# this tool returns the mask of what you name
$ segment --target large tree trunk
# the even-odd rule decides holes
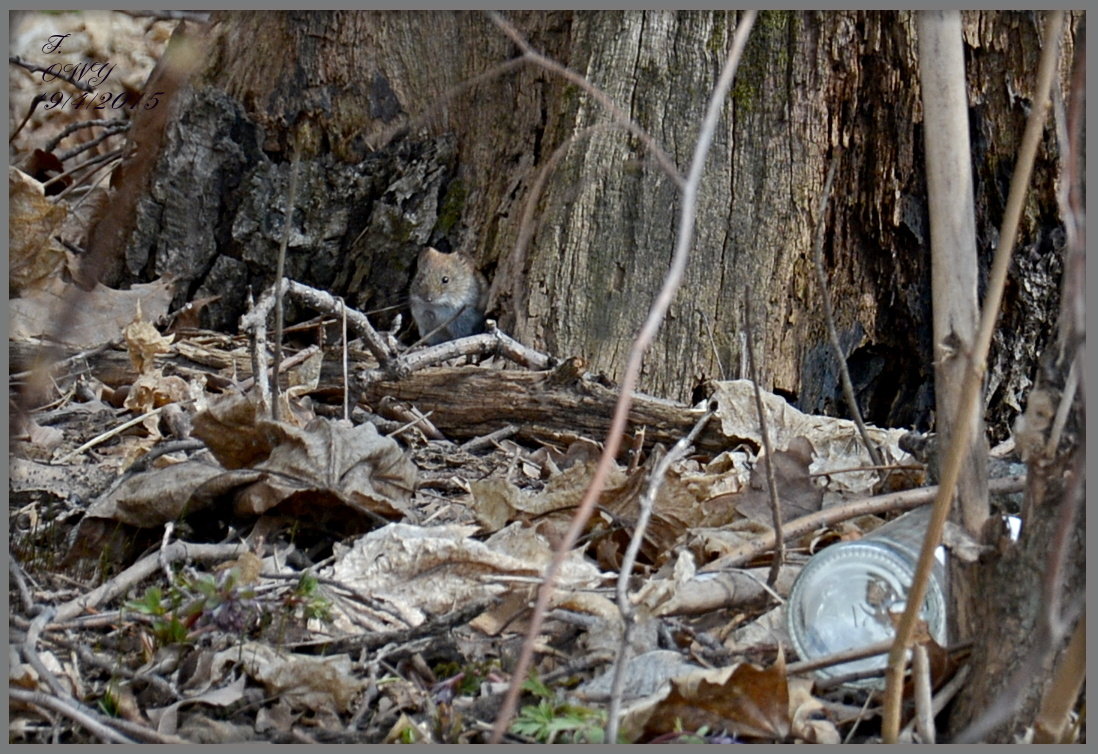
[[[170,272],[181,278],[179,299],[220,294],[208,311],[209,325],[233,327],[248,287],[269,283],[281,230],[294,133],[302,132],[303,169],[288,274],[345,295],[364,309],[402,304],[418,248],[425,244],[469,250],[492,281],[491,313],[520,338],[558,354],[582,356],[614,378],[670,260],[678,200],[674,184],[602,107],[575,85],[529,62],[508,64],[518,49],[481,13],[260,13],[223,13],[191,54],[204,65],[172,101],[173,113],[130,162],[147,167],[141,183],[92,236],[107,254],[123,248],[112,277],[132,280]],[[685,400],[700,377],[742,376],[742,304],[748,295],[765,316],[761,380],[810,411],[846,414],[810,268],[814,223],[828,223],[825,250],[839,331],[863,409],[880,425],[927,424],[933,404],[927,214],[913,17],[905,13],[764,12],[759,18],[712,150],[702,188],[696,243],[684,285],[647,360],[642,389]],[[510,19],[537,49],[583,75],[629,113],[684,170],[704,106],[735,28],[735,12],[638,12],[518,13]],[[984,12],[965,15],[982,275],[990,259],[1038,52],[1031,14]],[[1016,270],[989,375],[989,425],[999,440],[1020,408],[1055,309],[1061,239],[1054,196],[1055,164],[1044,149],[1026,214]],[[832,158],[840,161],[827,217],[815,218],[823,177]],[[535,182],[558,148],[563,150],[524,226],[523,216]]]

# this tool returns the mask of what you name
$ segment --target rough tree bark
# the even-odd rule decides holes
[[[301,145],[302,167],[287,275],[340,293],[357,308],[399,307],[378,317],[383,326],[403,304],[418,250],[424,244],[467,250],[492,281],[490,314],[519,339],[563,357],[577,355],[615,379],[671,257],[678,198],[674,184],[632,136],[579,87],[518,57],[516,48],[485,14],[437,12],[225,12],[208,29],[179,33],[166,60],[186,60],[197,69],[188,78],[166,63],[149,85],[165,82],[166,108],[134,126],[135,153],[117,179],[112,209],[92,234],[92,256],[115,284],[172,274],[179,283],[177,302],[216,294],[206,313],[207,325],[234,329],[247,292],[271,283],[294,143]],[[684,286],[646,360],[642,391],[687,400],[702,378],[742,376],[742,313],[749,295],[762,323],[760,381],[812,412],[846,414],[811,269],[813,232],[820,221],[827,225],[825,252],[837,325],[862,409],[870,421],[889,426],[930,426],[934,402],[930,308],[929,243],[916,31],[911,12],[762,12],[714,141],[701,191],[696,242]],[[685,168],[704,108],[735,30],[736,12],[561,12],[511,12],[507,17],[536,48],[601,88]],[[1040,57],[1036,13],[982,11],[963,14],[981,296]],[[1057,141],[1050,126],[1040,152],[989,369],[986,419],[992,441],[1004,439],[1032,384],[1058,312],[1064,236],[1056,201]],[[828,165],[839,162],[827,217],[814,216]],[[1084,14],[1072,14],[1063,55],[1070,61]],[[543,192],[532,193],[547,165]]]
[[[492,313],[519,338],[563,356],[578,355],[615,378],[670,257],[677,200],[675,187],[627,132],[577,86],[528,63],[515,63],[516,48],[480,13],[222,13],[184,54],[200,65],[144,139],[118,184],[127,192],[93,235],[97,252],[113,260],[112,283],[172,272],[180,281],[178,300],[217,294],[206,321],[219,328],[234,327],[248,287],[268,283],[281,229],[292,140],[301,131],[305,162],[290,251],[289,275],[348,296],[350,304],[366,309],[402,305],[420,244],[467,249],[492,280]],[[761,380],[810,411],[845,414],[810,269],[813,224],[828,223],[826,254],[839,329],[862,408],[879,425],[927,425],[933,405],[929,307],[929,248],[914,21],[906,12],[766,12],[760,17],[709,161],[692,263],[684,286],[646,363],[642,390],[686,400],[701,377],[742,376],[741,302],[752,295],[765,323]],[[576,70],[604,90],[682,164],[693,144],[700,115],[735,26],[734,12],[517,13],[509,18],[536,48]],[[964,14],[982,275],[990,259],[1038,52],[1031,14],[982,12]],[[997,441],[1021,407],[1056,305],[1062,241],[1054,197],[1055,151],[1051,132],[1040,161],[989,382],[989,424]],[[532,212],[530,244],[516,249],[531,188],[557,148],[564,149]],[[831,159],[840,160],[828,218],[812,216]]]

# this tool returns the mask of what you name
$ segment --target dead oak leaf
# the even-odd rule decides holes
[[[360,512],[391,518],[400,518],[408,513],[408,506],[414,487],[414,467],[394,440],[380,435],[371,423],[354,426],[347,422],[318,418],[301,428],[284,423],[264,420],[257,422],[256,430],[269,439],[272,445],[270,455],[252,468],[265,474],[237,495],[234,508],[238,515],[262,513],[290,498],[299,497],[306,503],[319,498],[338,501]]]
[[[699,671],[673,680],[669,694],[656,705],[644,726],[645,737],[653,737],[676,729],[697,730],[705,726],[712,730],[723,730],[738,737],[782,741],[789,737],[791,730],[789,691],[784,662],[780,660],[769,668],[761,669],[747,663],[728,668]]]
[[[791,440],[787,449],[774,452],[773,457],[774,475],[782,521],[787,521],[820,511],[823,499],[823,489],[817,486],[809,473],[814,451],[808,439],[798,437]],[[751,475],[749,488],[743,491],[736,503],[737,510],[746,517],[756,522],[768,525],[773,523],[766,469],[769,458],[761,457]]]

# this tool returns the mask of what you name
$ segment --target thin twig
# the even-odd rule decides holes
[[[853,738],[858,727],[865,718],[868,709],[876,694],[872,689],[867,695],[864,703],[858,715],[842,743],[849,744]]]
[[[164,528],[159,555],[162,556],[166,553],[167,549],[170,544],[175,524],[172,520],[164,524]],[[165,557],[160,557],[159,563],[166,579],[165,583],[170,585],[175,584],[175,577],[170,564]]]
[[[88,645],[78,640],[72,640],[52,635],[47,635],[44,640],[49,643],[75,652],[82,661],[89,665],[110,671],[113,675],[125,678],[131,681],[146,683],[154,687],[165,696],[177,701],[183,698],[179,691],[169,682],[147,668],[143,668],[143,672],[134,671],[124,664],[120,664],[117,657],[96,654]],[[114,624],[118,622],[119,616],[115,616]]]
[[[279,375],[301,364],[316,355],[320,350],[320,346],[314,344],[306,347],[289,357],[284,359],[279,366]],[[254,375],[242,381],[239,385],[240,391],[246,391],[251,388],[255,381]],[[271,371],[273,375],[273,365]]]
[[[519,431],[517,425],[507,425],[488,434],[474,438],[466,442],[459,446],[459,450],[470,453],[475,451],[495,444],[514,435]]]
[[[727,380],[726,372],[723,366],[717,346],[714,333],[710,319],[703,310],[699,309],[698,312],[702,318],[706,328],[708,337],[713,354],[713,357],[717,364],[718,368],[718,372],[722,381]]]
[[[967,680],[970,670],[970,665],[966,664],[934,695],[931,704],[931,710],[932,716],[937,716],[962,688]],[[906,741],[915,725],[915,718],[907,723],[901,735],[901,740]]]
[[[844,650],[809,660],[804,660],[789,664],[786,669],[786,675],[795,675],[806,674],[820,669],[875,656],[886,654],[891,646],[891,640],[884,640],[870,645]]]
[[[138,741],[121,734],[99,720],[97,715],[85,710],[73,702],[48,695],[38,691],[29,691],[10,685],[8,692],[9,699],[49,709],[66,717],[81,725],[98,738],[109,743],[125,743],[136,744]]]
[[[65,127],[62,131],[52,138],[43,146],[43,150],[47,152],[52,152],[60,143],[65,138],[75,132],[86,128],[97,127],[102,127],[110,131],[111,129],[128,130],[130,123],[127,119],[96,119],[74,123]]]
[[[33,73],[47,73],[62,81],[71,85],[85,92],[91,93],[95,91],[95,87],[86,82],[74,79],[72,74],[65,76],[59,74],[55,72],[24,60],[18,56],[9,56],[9,63],[19,66]]]
[[[822,527],[828,526],[863,515],[878,514],[886,512],[910,510],[933,501],[940,488],[931,486],[882,495],[828,507],[818,512],[795,519],[784,524],[783,529],[787,538],[794,539]],[[704,570],[715,570],[741,566],[755,558],[772,550],[774,546],[774,534],[764,534],[740,546],[706,566]],[[989,491],[993,494],[1005,494],[1022,491],[1025,486],[1025,476],[1011,476],[989,480]]]
[[[1085,681],[1086,667],[1086,615],[1080,618],[1045,694],[1034,727],[1034,743],[1068,743],[1064,734],[1070,722],[1070,715]]]
[[[80,154],[93,148],[107,139],[114,135],[126,132],[129,127],[129,123],[123,124],[125,125],[108,128],[102,133],[85,142],[82,142],[61,153],[57,156],[60,161],[64,162]]]
[[[339,297],[340,319],[340,349],[341,357],[343,420],[349,422],[351,417],[350,402],[349,361],[348,354],[349,350],[346,301],[343,297]]]
[[[41,608],[36,605],[27,582],[28,578],[24,573],[22,566],[18,563],[13,555],[9,552],[9,571],[16,582],[18,592],[26,614],[32,615],[34,610]]]
[[[42,189],[46,188],[56,183],[92,168],[111,161],[121,159],[123,155],[123,149],[117,149],[110,152],[95,156],[47,180],[42,183]]]
[[[20,124],[13,130],[9,136],[9,144],[13,143],[16,137],[26,125],[29,121],[37,108],[47,97],[46,93],[39,93],[32,99],[27,112]]]
[[[757,12],[748,10],[737,26],[726,62],[710,100],[694,151],[691,167],[686,180],[683,184],[677,242],[671,265],[660,291],[639,334],[633,344],[623,378],[615,411],[603,450],[589,486],[572,521],[569,529],[559,543],[553,559],[546,570],[512,681],[495,722],[490,740],[494,743],[501,741],[515,711],[520,691],[532,659],[536,637],[539,633],[558,572],[594,509],[595,503],[603,488],[620,444],[644,355],[653,339],[681,282],[693,240],[697,195],[705,161],[727,92],[730,86]]]
[[[70,698],[71,694],[61,684],[53,672],[49,670],[39,656],[37,646],[39,636],[46,625],[53,619],[56,610],[49,606],[33,619],[27,630],[21,649],[23,656],[39,676],[40,680],[44,681],[54,695],[63,698]]]
[[[616,596],[618,608],[622,618],[622,635],[617,650],[608,716],[607,741],[616,742],[620,721],[622,697],[625,683],[625,673],[635,620],[635,612],[629,598],[628,587],[639,550],[644,540],[646,531],[654,506],[655,500],[671,465],[688,454],[696,437],[713,416],[713,411],[708,411],[698,419],[688,435],[680,439],[654,466],[647,486],[639,501],[639,511],[635,528],[623,558],[617,582]]]
[[[75,598],[59,606],[54,619],[54,624],[61,624],[74,619],[85,611],[124,594],[158,569],[162,557],[165,562],[175,562],[180,560],[221,561],[238,557],[249,549],[245,544],[191,544],[177,540],[171,544],[162,555],[159,550],[146,556],[128,568],[90,592]]]
[[[488,11],[490,18],[522,51],[526,59],[561,76],[587,92],[605,108],[609,111],[611,115],[645,145],[667,176],[672,179],[681,190],[685,190],[684,179],[670,158],[649,134],[620,108],[601,90],[581,75],[553,60],[538,53],[514,27],[495,11]]]
[[[874,465],[880,467],[885,465],[878,449],[871,439],[865,425],[856,399],[845,356],[838,337],[823,258],[823,249],[826,225],[825,216],[839,157],[837,153],[831,161],[820,201],[816,224],[814,251],[815,268],[820,289],[823,315],[839,374],[845,400],[863,442]]]
[[[293,218],[296,205],[300,167],[300,140],[295,136],[294,150],[291,162],[288,194],[284,217],[283,231],[277,255],[275,281],[281,281],[284,275],[286,252],[293,225]],[[272,394],[271,411],[272,421],[279,421],[279,401],[280,387],[278,377],[283,350],[282,344],[284,319],[283,294],[275,297],[275,349],[273,361],[275,375],[271,387]]]
[[[753,386],[756,409],[765,458],[765,469],[774,536],[774,552],[767,583],[771,588],[776,584],[784,557],[784,543],[780,503],[777,492],[777,485],[774,468],[774,452],[770,439],[766,415],[759,385],[753,346],[754,334],[750,296],[745,288],[743,297],[745,309],[746,348],[748,368],[748,376]]]
[[[902,616],[897,627],[889,662],[882,720],[882,737],[885,742],[896,742],[899,732],[903,663],[925,595],[934,561],[934,552],[940,543],[945,523],[970,442],[981,400],[982,378],[1002,299],[1026,192],[1049,107],[1049,93],[1056,70],[1063,25],[1063,11],[1050,11],[1047,17],[1045,40],[1038,71],[1034,99],[1018,154],[999,237],[1000,241],[991,268],[979,329],[968,360],[958,405],[954,412],[954,435],[951,448],[944,462],[938,493]]]
[[[98,173],[102,173],[95,180],[91,187],[69,208],[69,213],[73,212],[92,194],[92,190],[106,179],[114,174],[114,170],[121,164],[123,157],[119,154],[109,160],[98,165],[92,170],[88,172],[60,191],[53,199],[57,202],[80,189],[94,176]]]
[[[915,717],[916,729],[920,738],[920,743],[927,744],[935,743],[936,734],[934,720],[929,658],[925,644],[920,643],[913,646],[911,665],[914,684]]]
[[[159,415],[169,403],[147,412],[131,419],[116,427],[91,439],[79,447],[59,459],[58,463],[63,465],[82,453],[114,437],[127,429],[139,424],[151,417]]]

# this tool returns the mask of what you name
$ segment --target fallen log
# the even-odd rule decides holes
[[[386,396],[414,405],[423,414],[430,412],[430,422],[451,439],[467,439],[487,434],[510,424],[519,426],[518,435],[522,439],[553,442],[582,437],[601,441],[606,437],[618,392],[591,378],[578,377],[561,382],[558,370],[532,372],[465,366],[421,369],[398,380],[381,379],[362,386],[359,399],[374,407]],[[628,418],[627,435],[643,429],[646,447],[657,442],[670,445],[688,433],[705,410],[641,394],[635,394]],[[744,442],[757,451],[756,443],[749,439],[725,436],[718,422],[711,422],[698,437],[695,445],[699,450],[715,454]]]

